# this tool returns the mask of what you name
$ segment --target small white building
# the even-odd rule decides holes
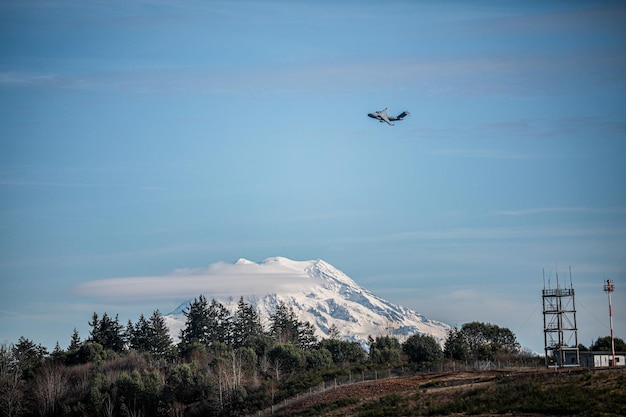
[[[612,361],[612,356],[611,352],[601,351],[583,351],[579,353],[580,355],[580,366],[593,368],[598,367],[606,367],[613,366]],[[622,352],[615,352],[615,366],[626,366],[626,353]]]

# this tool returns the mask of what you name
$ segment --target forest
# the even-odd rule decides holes
[[[183,311],[186,321],[177,343],[171,338],[164,317],[157,309],[149,318],[141,315],[136,322],[120,323],[118,316],[94,313],[89,321],[89,335],[83,339],[75,329],[67,348],[63,349],[58,343],[52,352],[24,336],[14,344],[3,343],[0,347],[0,411],[3,416],[120,416],[129,417],[201,415],[222,416],[250,415],[339,376],[401,368],[416,371],[438,370],[445,363],[456,362],[529,360],[521,352],[515,336],[509,329],[488,323],[471,322],[450,331],[443,347],[432,336],[416,334],[400,340],[389,334],[371,335],[366,346],[340,339],[338,329],[332,327],[324,339],[316,337],[313,325],[298,319],[292,309],[280,301],[266,324],[253,307],[240,298],[236,310],[232,313],[219,302],[199,296]]]

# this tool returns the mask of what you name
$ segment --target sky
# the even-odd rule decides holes
[[[158,309],[166,315],[182,301],[177,292],[133,291],[139,276],[147,289],[183,271],[246,258],[256,262],[276,255],[296,260],[324,259],[378,296],[454,326],[477,320],[512,329],[523,346],[543,353],[542,288],[559,284],[575,288],[579,342],[587,346],[610,332],[605,279],[614,280],[613,319],[616,337],[626,338],[626,21],[626,8],[622,2],[592,1],[239,1],[0,1],[0,341],[14,344],[21,335],[49,347],[68,347],[74,327],[87,338],[92,312],[118,314],[122,323]],[[93,281],[128,289],[135,296],[114,298],[80,290]],[[368,113],[385,108],[393,115],[409,109],[411,115],[393,127],[366,117]],[[208,278],[207,290],[226,281]]]

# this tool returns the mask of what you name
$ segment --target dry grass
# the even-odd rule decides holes
[[[571,370],[493,371],[424,374],[408,377],[366,382],[350,386],[340,387],[336,390],[301,400],[280,411],[278,415],[291,416],[349,416],[372,417],[378,416],[465,415],[523,415],[528,416],[551,415],[586,416],[615,416],[626,415],[626,370],[601,370],[575,369]]]

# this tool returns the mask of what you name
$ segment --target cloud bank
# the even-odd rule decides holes
[[[162,276],[148,276],[111,278],[96,280],[81,284],[72,289],[71,293],[78,296],[120,301],[157,300],[169,300],[180,301],[198,296],[203,293],[207,298],[226,296],[245,296],[260,293],[286,292],[312,284],[311,279],[306,273],[279,262],[264,262],[259,264],[242,259],[233,264],[222,262],[215,263],[203,268],[189,268],[179,269]]]

